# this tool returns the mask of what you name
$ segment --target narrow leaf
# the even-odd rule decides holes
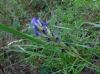
[[[25,38],[34,42],[41,43],[39,44],[44,44],[43,41],[37,39],[29,36],[25,34],[20,32],[8,27],[3,25],[4,24],[0,24],[0,29],[13,34],[23,38]]]

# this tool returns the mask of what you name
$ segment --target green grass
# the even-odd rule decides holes
[[[88,72],[95,71],[95,73],[99,73],[100,71],[100,66],[98,61],[100,61],[100,14],[99,13],[100,1],[92,0],[84,1],[86,0],[60,0],[62,1],[55,0],[51,1],[47,0],[39,0],[30,2],[30,1],[25,2],[22,0],[12,0],[9,2],[1,0],[0,11],[3,19],[0,22],[0,32],[2,36],[1,38],[0,36],[0,41],[3,41],[3,38],[5,38],[7,42],[5,46],[2,46],[3,42],[0,42],[0,45],[2,48],[5,47],[8,49],[5,49],[6,53],[12,53],[6,57],[8,58],[4,58],[5,51],[4,53],[1,49],[0,52],[0,62],[4,61],[5,65],[6,64],[10,62],[6,60],[9,59],[11,63],[5,67],[4,66],[4,70],[8,70],[10,67],[14,66],[19,65],[19,62],[25,62],[25,64],[29,64],[30,65],[29,70],[30,70],[35,66],[39,67],[39,71],[38,69],[39,74],[81,74],[86,73],[86,69]],[[46,21],[49,23],[49,27],[53,33],[57,36],[65,43],[67,42],[77,50],[81,57],[72,57],[67,54],[61,52],[62,48],[57,46],[52,42],[48,42],[42,37],[36,37],[34,33],[32,28],[29,28],[22,33],[22,30],[26,29],[26,27],[29,27],[30,21],[33,16],[41,18],[41,20]],[[24,39],[25,40],[15,42],[8,46],[6,45],[10,43],[10,42],[22,39],[23,37]],[[10,33],[14,34],[14,36],[20,36],[14,38],[7,35],[10,35]],[[6,37],[13,38],[13,40],[9,41],[10,40]],[[11,59],[13,59],[17,61],[13,63]],[[6,5],[10,7],[6,9],[5,10]],[[24,73],[24,69],[23,71],[18,73]],[[3,24],[7,25],[8,27],[2,25]],[[18,56],[18,59],[13,58]],[[14,29],[8,28],[9,27],[11,27]],[[6,30],[7,34],[4,32]],[[16,56],[14,56],[18,54],[20,55]],[[4,21],[4,20],[8,22],[4,22]],[[98,22],[99,24],[95,24]]]

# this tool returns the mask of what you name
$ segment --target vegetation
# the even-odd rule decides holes
[[[0,0],[0,74],[51,74],[100,74],[100,12],[100,1],[98,0],[25,0]],[[65,44],[67,43],[73,47],[79,53],[78,57],[76,53],[74,57],[73,58],[74,52],[70,55],[65,53],[60,50],[64,49],[62,47],[58,47],[54,42],[50,41],[47,40],[47,39],[40,36],[36,36],[32,27],[30,24],[33,17],[39,18],[43,21],[47,22],[49,24],[48,27],[52,33],[60,39]],[[70,47],[68,47],[68,51],[66,49],[66,52],[71,51],[72,52]]]

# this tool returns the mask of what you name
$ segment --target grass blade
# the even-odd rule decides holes
[[[20,32],[8,27],[3,25],[4,24],[0,24],[0,29],[13,34],[18,36],[32,41],[35,42],[42,44],[46,44],[44,43],[42,42],[44,41],[41,41],[33,37],[31,37],[25,34]]]

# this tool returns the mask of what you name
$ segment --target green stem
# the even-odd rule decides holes
[[[100,67],[97,66],[88,61],[80,56],[77,57],[83,60],[92,66],[100,70]]]

